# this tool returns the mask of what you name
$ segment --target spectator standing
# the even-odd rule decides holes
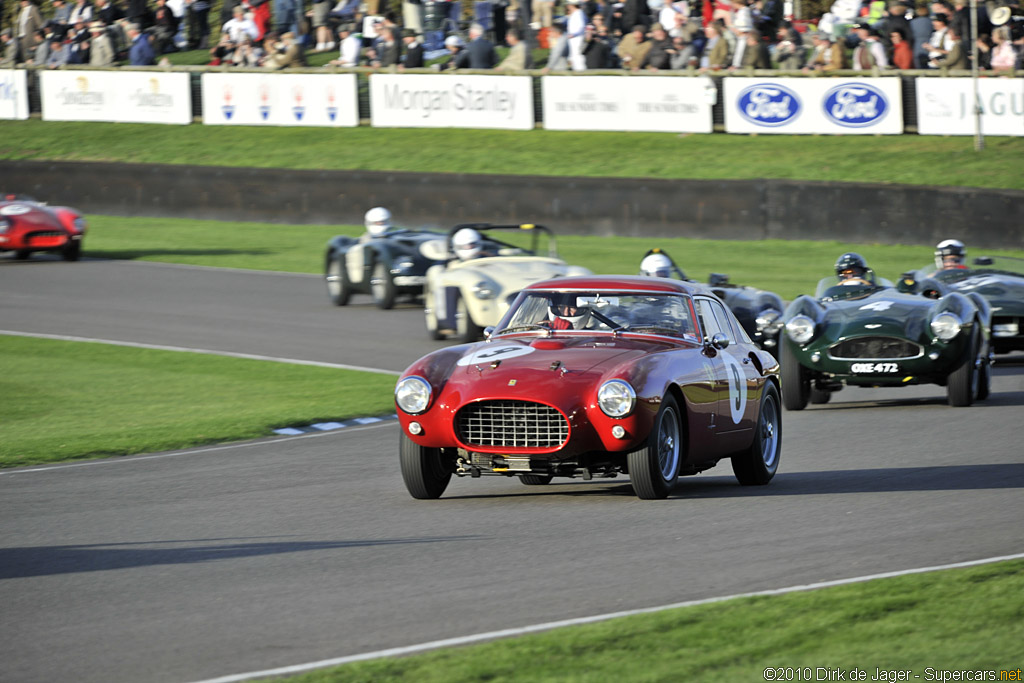
[[[646,29],[652,22],[650,10],[646,0],[624,0],[621,12],[621,29],[624,33],[627,27],[633,27],[639,24],[643,24]]]
[[[897,28],[890,31],[890,40],[892,44],[892,64],[895,68],[903,70],[914,68],[913,61],[913,54],[909,43],[901,30]]]
[[[45,29],[38,29],[34,35],[34,46],[30,60],[25,61],[31,65],[44,66],[48,57],[50,48],[50,43],[46,36]]]
[[[273,0],[273,10],[275,31],[283,36],[284,33],[289,32],[294,36],[300,36],[301,34],[299,23],[302,13],[302,0]]]
[[[335,45],[328,22],[332,5],[329,0],[313,0],[312,4],[311,25],[316,43],[314,49],[317,52],[329,51],[334,49]]]
[[[650,40],[646,43],[650,46],[641,62],[641,68],[652,70],[671,70],[671,58],[674,53],[673,44],[661,23],[653,23],[650,28]]]
[[[69,24],[76,24],[81,23],[86,27],[93,19],[93,7],[85,0],[77,0],[70,13]]]
[[[108,28],[114,26],[118,20],[124,18],[124,13],[120,7],[111,0],[102,0],[94,13],[96,20],[102,21]]]
[[[998,72],[1013,70],[1016,66],[1018,59],[1018,51],[1012,40],[1011,31],[1009,26],[999,26],[994,31],[992,35],[994,45],[991,51],[990,66],[993,71]]]
[[[760,34],[757,30],[752,29],[745,32],[741,37],[741,42],[745,44],[742,52],[743,56],[741,62],[734,68],[751,69],[767,69],[771,68],[770,56],[767,47],[761,39]]]
[[[799,34],[793,27],[781,27],[778,32],[779,41],[776,46],[775,56],[779,70],[796,71],[802,69],[805,63],[806,52]]]
[[[930,68],[941,68],[953,70],[968,70],[971,68],[963,42],[958,29],[950,27],[948,33],[951,42],[950,46],[943,56],[929,62]]]
[[[61,67],[68,63],[69,53],[69,47],[63,43],[61,39],[55,36],[50,43],[50,51],[45,66],[49,69],[56,69]]]
[[[138,24],[133,24],[129,23],[127,27],[127,33],[130,44],[129,51],[129,63],[133,66],[147,66],[155,64],[155,55],[147,36],[143,34]]]
[[[657,23],[661,24],[671,36],[672,34],[672,29],[680,25],[680,19],[684,24],[688,17],[690,9],[689,4],[686,0],[678,0],[675,2],[666,2],[662,8],[657,14]]]
[[[178,29],[178,22],[170,8],[165,0],[156,0],[156,6],[154,10],[154,22],[152,32],[154,54],[159,55],[175,50],[173,41]]]
[[[209,0],[186,0],[186,14],[188,43],[189,49],[207,49],[209,45],[209,13],[212,5]]]
[[[495,46],[484,37],[484,28],[478,23],[473,23],[469,30],[469,43],[461,56],[462,60],[457,66],[461,68],[482,69],[492,69],[498,62]]]
[[[19,49],[18,44],[10,28],[5,28],[0,31],[0,45],[2,45],[2,53],[0,53],[0,68],[13,68],[18,61]]]
[[[921,69],[927,68],[927,52],[926,48],[933,31],[932,24],[927,4],[920,1],[915,7],[915,15],[909,22],[909,28],[908,39],[911,43],[911,49],[914,56],[914,68]]]
[[[813,71],[830,72],[848,68],[846,60],[846,53],[842,46],[838,43],[828,34],[821,32],[812,33],[812,41],[814,48],[805,71]]]
[[[449,35],[444,42],[445,47],[450,56],[443,62],[438,62],[438,70],[445,71],[455,70],[462,59],[462,53],[465,49],[462,40],[456,35]]]
[[[598,70],[612,68],[610,61],[611,51],[611,47],[606,38],[598,35],[594,24],[588,24],[585,30],[583,53],[587,70]]]
[[[540,28],[551,28],[553,23],[554,0],[532,0],[531,7],[531,13],[533,18],[536,23],[540,24]]]
[[[908,8],[903,2],[897,1],[890,6],[884,25],[880,25],[877,30],[884,35],[890,35],[895,30],[900,30],[904,38],[905,42],[911,34],[910,22],[907,17]]]
[[[411,29],[417,33],[423,34],[424,26],[424,8],[421,0],[402,0],[401,4],[402,10],[402,18],[404,28]]]
[[[141,31],[147,28],[152,24],[152,15],[149,10],[147,0],[128,0],[128,4],[126,13],[126,17],[130,23],[135,23]]]
[[[57,37],[62,39],[69,27],[71,7],[65,0],[52,0],[53,17],[45,25],[51,26]]]
[[[354,35],[353,30],[353,25],[349,23],[344,23],[339,26],[338,32],[339,58],[330,62],[329,65],[351,68],[359,65],[362,46],[361,39]]]
[[[927,66],[934,69],[932,65],[936,60],[944,58],[952,46],[952,40],[949,34],[948,18],[946,14],[939,14],[933,15],[932,20],[933,32],[927,45]]]
[[[275,51],[267,56],[263,63],[264,67],[275,70],[305,66],[306,65],[303,48],[296,36],[290,32],[286,32],[280,36],[280,40],[275,46]]]
[[[646,40],[646,26],[642,24],[633,25],[632,31],[621,40],[617,49],[617,53],[624,69],[639,70],[644,62],[648,52],[651,48],[650,42]]]
[[[247,35],[252,40],[257,40],[258,30],[254,22],[245,16],[245,9],[240,5],[236,5],[233,9],[233,18],[222,26],[222,32],[228,34],[230,43],[234,46],[241,44],[243,35]]]
[[[405,69],[420,68],[424,67],[424,46],[416,31],[410,28],[402,28],[402,40],[404,44],[404,55],[400,67]]]
[[[91,37],[89,51],[90,56],[89,61],[90,66],[101,67],[106,67],[113,66],[115,61],[115,51],[112,42],[102,21],[97,20],[91,23],[89,29]]]
[[[398,64],[401,54],[401,48],[399,43],[395,36],[395,29],[390,26],[382,25],[379,29],[379,38],[367,51],[367,55],[370,65],[374,67],[389,67]]]
[[[500,64],[495,67],[496,70],[511,71],[525,71],[533,68],[533,64],[532,55],[526,42],[522,40],[519,29],[515,28],[511,28],[506,31],[506,38],[511,48],[507,56]]]
[[[719,22],[713,22],[704,29],[707,40],[700,62],[701,69],[719,70],[727,67],[730,62],[730,54],[729,45],[724,35],[724,30]]]
[[[696,65],[697,60],[695,51],[692,43],[688,43],[685,35],[676,35],[672,37],[673,45],[673,52],[671,56],[670,67],[674,70],[681,70],[691,68]]]
[[[549,36],[549,42],[550,46],[548,56],[548,60],[543,70],[544,74],[553,71],[563,71],[569,68],[568,58],[569,50],[568,39],[565,33],[564,26],[560,22],[556,22],[550,27]]]
[[[34,35],[37,30],[43,28],[44,23],[40,11],[31,0],[21,0],[16,25],[16,46],[19,50],[17,61],[25,61],[31,57],[34,47]]]
[[[854,50],[852,67],[854,70],[867,71],[874,69],[885,70],[888,66],[888,59],[883,46],[874,30],[867,23],[860,23],[855,26],[855,31],[860,40]]]
[[[583,0],[567,0],[566,5],[567,12],[566,23],[566,34],[568,38],[569,50],[569,65],[573,71],[585,71],[585,61],[582,52],[585,29],[588,22],[587,16],[581,6]]]

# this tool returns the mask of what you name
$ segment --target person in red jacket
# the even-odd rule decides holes
[[[890,34],[892,46],[892,58],[891,62],[896,69],[913,69],[913,52],[910,44],[903,33],[901,29],[894,29]]]

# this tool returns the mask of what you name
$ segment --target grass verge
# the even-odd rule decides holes
[[[0,413],[3,417],[3,437],[0,441],[0,467],[4,467],[167,450],[267,436],[276,427],[393,412],[392,392],[395,378],[387,375],[177,352],[149,350],[31,338],[0,336]]]
[[[812,293],[817,280],[831,274],[836,257],[848,250],[861,252],[880,276],[895,280],[904,271],[923,267],[932,262],[932,247],[897,245],[860,245],[842,242],[763,240],[744,242],[678,238],[602,237],[565,235],[558,237],[559,254],[570,263],[584,266],[598,273],[637,273],[644,252],[657,245],[669,253],[691,278],[706,281],[710,271],[728,274],[734,283],[756,286],[776,292],[788,300],[802,293]],[[328,238],[335,234],[361,235],[362,226],[291,226],[192,220],[90,216],[90,231],[85,242],[85,255],[91,257],[143,260],[213,266],[322,274],[324,249]],[[985,253],[1024,257],[1024,250],[992,250]]]
[[[433,172],[548,176],[630,177],[680,179],[734,179],[773,178],[822,181],[1024,189],[1024,138],[987,137],[984,151],[975,152],[972,137],[902,136],[797,136],[683,135],[663,133],[581,132],[371,128],[315,129],[277,127],[191,126],[27,120],[0,122],[0,159],[64,160],[286,168]]]
[[[518,682],[693,681],[938,680],[1020,680],[1020,642],[1024,635],[1024,601],[1007,597],[1024,593],[1024,561],[1016,560],[984,566],[876,580],[865,583],[776,596],[745,598],[630,617],[471,646],[441,650],[410,657],[361,662],[289,678],[290,683],[346,683],[394,681],[453,683],[473,681]],[[991,671],[994,678],[951,676],[952,671]],[[880,678],[877,672],[910,671],[904,678]],[[773,678],[765,678],[766,667],[791,669]],[[825,669],[845,671],[844,678],[826,678]],[[865,672],[865,678],[851,676],[853,669]],[[1000,672],[1012,672],[1012,677],[999,678]]]

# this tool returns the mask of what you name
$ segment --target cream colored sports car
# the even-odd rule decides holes
[[[506,225],[478,224],[461,224],[448,233],[446,263],[428,268],[424,293],[426,329],[431,338],[440,339],[452,331],[461,342],[472,342],[481,338],[486,327],[496,325],[523,288],[532,283],[558,277],[567,277],[592,274],[588,269],[569,265],[558,257],[555,237],[546,226],[530,224]],[[467,230],[480,233],[479,253],[473,258],[459,258],[454,241],[457,236],[466,234]]]

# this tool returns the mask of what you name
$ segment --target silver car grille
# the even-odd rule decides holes
[[[921,345],[899,338],[885,337],[862,337],[845,340],[834,345],[829,350],[829,357],[836,360],[890,360],[913,359],[921,356],[923,352]]]
[[[528,401],[510,400],[493,400],[472,403],[459,410],[455,421],[458,438],[469,447],[552,448],[561,446],[568,439],[569,427],[564,415],[550,406]]]

